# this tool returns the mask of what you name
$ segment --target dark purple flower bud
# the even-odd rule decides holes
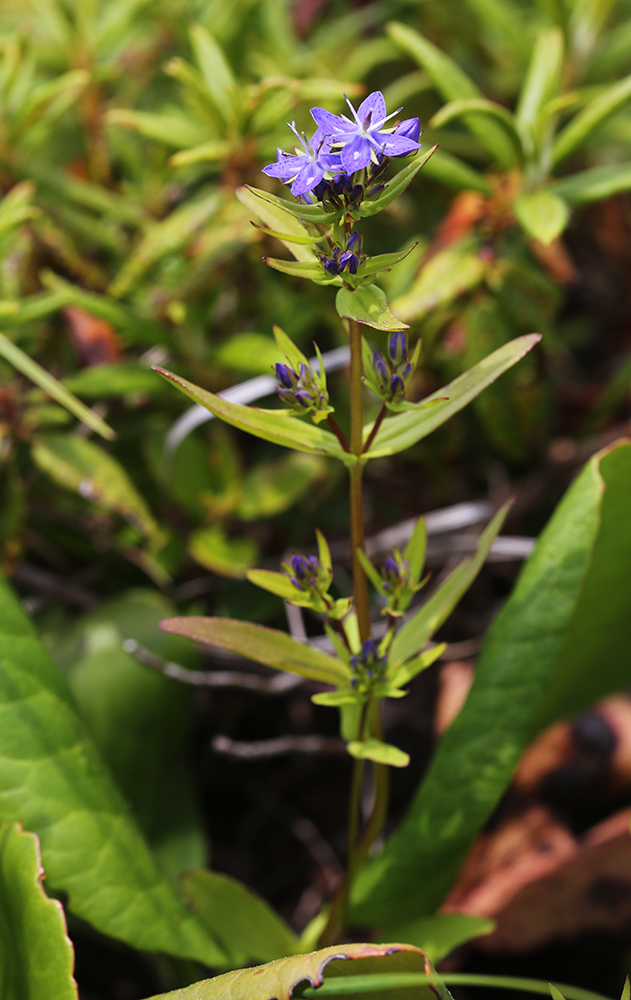
[[[380,194],[384,190],[385,186],[384,184],[380,184],[370,190],[368,194],[368,198],[373,198]]]
[[[379,352],[375,351],[374,350],[372,363],[374,371],[379,381],[385,384],[387,381],[390,375],[388,367],[384,358]]]
[[[323,180],[313,189],[313,194],[318,201],[323,201],[328,196],[334,192],[329,181]]]
[[[310,569],[305,558],[301,555],[295,554],[292,558],[291,562],[295,577],[301,580],[306,579],[310,574]]]
[[[385,560],[383,569],[384,575],[390,579],[394,579],[398,578],[399,574],[399,566],[395,559],[391,557],[389,557]]]
[[[331,181],[332,187],[336,194],[340,195],[351,189],[351,180],[347,173],[341,173]]]
[[[388,355],[393,364],[398,367],[407,357],[408,350],[406,334],[402,331],[397,331],[391,335],[388,345]]]
[[[324,268],[329,274],[337,276],[339,273],[339,267],[337,262],[333,259],[324,260]]]
[[[389,389],[391,394],[393,398],[403,395],[405,390],[405,385],[402,378],[398,375],[395,375],[390,381]]]
[[[374,640],[368,639],[363,644],[361,650],[361,656],[365,664],[373,662],[378,658],[378,650],[377,645]]]
[[[289,366],[281,363],[276,363],[275,368],[275,376],[280,385],[287,389],[291,389],[295,387],[299,381],[298,376]]]
[[[350,189],[349,194],[349,202],[358,202],[362,200],[364,195],[364,187],[360,184],[356,184]]]
[[[421,132],[421,124],[419,118],[413,118],[402,121],[398,124],[394,130],[393,135],[402,138],[409,139],[418,144]],[[408,155],[404,153],[394,154],[393,156]]]
[[[297,390],[294,394],[294,399],[302,406],[306,408],[310,408],[313,404],[313,400],[310,394],[306,390],[302,389],[303,390]]]
[[[362,239],[361,235],[358,231],[354,231],[350,236],[347,241],[346,247],[347,251],[353,251],[357,250],[357,253],[361,254],[362,243]]]
[[[359,262],[358,257],[353,253],[349,252],[345,252],[340,255],[338,263],[340,274],[347,266],[350,274],[356,274],[357,272]]]

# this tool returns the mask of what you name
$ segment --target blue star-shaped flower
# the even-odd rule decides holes
[[[302,197],[312,191],[323,179],[325,172],[335,175],[341,172],[341,159],[339,154],[330,152],[333,143],[319,127],[310,141],[296,130],[295,122],[288,125],[300,143],[302,150],[295,146],[295,154],[288,154],[279,148],[277,152],[277,161],[263,168],[263,172],[286,183],[292,182],[291,193],[297,198]]]
[[[354,119],[353,122],[344,115],[337,115],[318,107],[311,109],[311,114],[322,133],[330,138],[336,146],[342,144],[341,159],[343,170],[349,174],[366,167],[372,160],[379,163],[379,156],[385,155],[394,157],[406,155],[421,148],[420,144],[410,137],[410,123],[416,120],[408,120],[405,124],[409,127],[402,132],[397,129],[386,131],[382,130],[384,123],[399,113],[400,109],[387,116],[385,101],[382,93],[378,91],[369,95],[362,103],[356,112],[350,101],[346,98]]]

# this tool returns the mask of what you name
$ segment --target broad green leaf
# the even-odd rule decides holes
[[[164,219],[154,223],[128,257],[109,287],[107,294],[115,298],[121,297],[133,289],[149,268],[166,255],[179,249],[189,240],[196,235],[222,205],[222,194],[213,189],[211,193],[195,200],[190,200],[176,209]]]
[[[393,22],[387,26],[388,35],[397,45],[411,56],[428,74],[436,88],[448,102],[484,97],[476,85],[460,68],[452,59],[416,31],[401,23]],[[480,120],[480,115],[471,113],[466,119],[466,124],[475,135],[481,144],[497,161],[503,167],[510,167],[515,159],[512,145],[501,126],[492,120]]]
[[[244,577],[246,573],[256,562],[259,556],[259,546],[250,539],[241,537],[233,538],[228,536],[221,525],[215,525],[211,527],[197,529],[190,535],[187,548],[189,554],[196,562],[215,573],[225,577],[239,579]]]
[[[175,991],[150,998],[150,1000],[290,1000],[297,986],[306,982],[317,988],[324,982],[339,977],[357,976],[385,972],[426,972],[425,957],[421,951],[408,944],[375,944],[353,943],[333,946],[306,954],[280,959],[263,966],[234,971]],[[426,985],[414,989],[415,1000],[436,1000],[436,992]],[[381,1000],[401,1000],[401,991],[380,989]]]
[[[389,181],[385,184],[384,189],[378,196],[366,200],[359,206],[358,213],[360,217],[370,217],[380,212],[390,204],[404,192],[418,172],[426,165],[436,150],[438,145],[435,145],[422,155],[417,152],[412,162],[401,170]]]
[[[290,239],[286,240],[280,239],[297,260],[306,263],[313,264],[314,259],[313,252],[308,245],[294,242],[294,238],[301,240],[310,236],[304,225],[291,213],[277,203],[280,199],[275,200],[266,192],[258,192],[257,189],[246,186],[238,188],[236,193],[240,202],[272,229],[288,234]]]
[[[408,290],[393,302],[393,309],[407,320],[419,319],[442,305],[448,304],[458,297],[478,286],[482,281],[488,269],[488,265],[479,252],[480,248],[478,242],[470,239],[464,239],[435,254],[427,263],[422,265],[418,275]]]
[[[38,834],[48,883],[53,891],[67,893],[69,910],[101,932],[144,951],[160,951],[213,965],[225,962],[223,953],[185,908],[159,868],[76,711],[65,680],[38,638],[7,583],[0,579],[0,632],[2,636],[0,660],[0,822],[19,823]]]
[[[237,94],[236,82],[223,52],[219,45],[207,29],[198,23],[190,29],[191,44],[199,67],[210,95],[215,105],[225,122],[229,123],[233,120],[235,112],[235,101]]]
[[[251,521],[275,516],[290,508],[314,486],[317,481],[324,479],[327,474],[329,467],[325,460],[315,455],[300,453],[292,453],[275,462],[257,464],[245,474],[243,482],[243,498],[233,515],[244,521]]]
[[[225,422],[265,440],[299,451],[321,454],[339,458],[348,464],[354,461],[353,457],[344,452],[334,434],[294,416],[289,410],[264,410],[232,403],[201,388],[196,386],[179,376],[155,366],[153,370],[176,385],[187,396],[208,409]]]
[[[497,121],[506,133],[517,154],[521,157],[523,152],[521,137],[516,125],[515,119],[511,112],[495,102],[482,97],[462,99],[450,102],[437,112],[430,121],[431,128],[438,128],[457,118],[463,118],[472,113],[478,113],[483,116],[492,118]]]
[[[568,490],[537,543],[518,580],[515,590],[492,624],[477,664],[475,679],[467,701],[442,740],[408,815],[379,856],[360,873],[356,888],[356,920],[392,924],[431,914],[447,894],[474,836],[488,818],[508,784],[522,750],[541,727],[570,712],[581,711],[611,691],[625,689],[631,681],[628,651],[631,644],[631,596],[628,585],[628,568],[631,558],[631,523],[628,500],[631,489],[631,443],[622,441],[594,456]]]
[[[596,201],[603,200],[621,192],[631,190],[631,163],[621,163],[592,168],[588,170],[570,175],[551,184],[549,190],[572,206],[576,206]]]
[[[393,682],[398,683],[397,668],[412,656],[417,655],[446,619],[476,577],[487,557],[492,544],[501,529],[511,504],[505,504],[496,514],[480,537],[475,554],[466,558],[455,568],[418,611],[408,617],[404,625],[396,634],[392,644],[389,659]]]
[[[609,88],[589,102],[559,134],[552,148],[551,165],[554,168],[583,144],[597,128],[631,99],[631,77],[630,75]]]
[[[495,351],[481,362],[447,385],[422,401],[418,411],[409,410],[385,419],[366,456],[374,458],[397,453],[406,449],[432,432],[453,415],[458,412],[504,372],[515,364],[542,339],[539,334],[528,334],[514,340]],[[446,397],[446,401],[434,406],[427,407],[428,402]],[[364,430],[364,440],[370,433],[373,425],[368,425]]]
[[[427,532],[425,519],[421,516],[417,521],[411,536],[403,552],[404,559],[408,561],[410,579],[415,585],[420,578],[425,560],[427,541]]]
[[[424,174],[426,178],[442,183],[457,190],[475,190],[488,195],[492,190],[491,186],[483,176],[457,157],[439,148],[435,154],[427,162],[424,168]]]
[[[176,885],[180,872],[206,864],[206,844],[197,808],[189,761],[192,716],[192,689],[144,666],[122,648],[125,640],[133,639],[158,657],[195,667],[197,658],[190,655],[190,643],[158,631],[158,622],[175,609],[158,591],[135,589],[101,605],[81,620],[72,633],[71,644],[82,652],[68,670],[69,684],[81,715],[95,743],[132,810],[134,817],[163,869]]]
[[[536,191],[523,193],[519,195],[513,204],[513,210],[517,219],[525,231],[531,236],[545,245],[549,245],[554,240],[564,231],[569,222],[570,212],[566,202],[556,194],[545,187]]]
[[[64,379],[63,385],[74,393],[87,399],[100,399],[115,396],[142,395],[156,395],[164,390],[164,384],[155,378],[155,374],[146,366],[133,361],[122,361],[95,365],[81,369]]]
[[[21,349],[4,335],[0,332],[0,355],[24,375],[32,381],[94,431],[110,441],[115,435],[114,431],[96,414],[91,411],[66,388]]]
[[[67,935],[63,909],[59,901],[47,898],[42,885],[43,874],[37,837],[15,824],[0,827],[0,995],[6,1000],[78,1000],[77,986],[73,977],[74,955],[72,945]]]
[[[338,291],[336,298],[336,308],[340,317],[351,319],[380,330],[396,330],[409,329],[408,324],[401,322],[390,312],[385,294],[382,289],[372,283],[353,290],[342,288]]]
[[[407,766],[410,761],[409,755],[395,746],[386,743],[374,738],[363,741],[352,741],[347,744],[348,753],[356,759],[369,759],[376,763],[402,768]]]
[[[159,625],[162,630],[193,639],[204,644],[229,650],[255,662],[262,663],[274,668],[332,684],[347,683],[348,671],[340,661],[321,651],[295,640],[285,633],[252,623],[221,618],[191,616],[166,619]]]
[[[563,60],[564,42],[563,32],[557,27],[541,30],[536,40],[526,78],[522,86],[516,111],[516,121],[524,139],[530,137],[530,149],[526,145],[527,152],[532,152],[533,144],[541,110],[547,102],[556,96],[558,89]]]
[[[146,537],[157,537],[158,526],[145,502],[131,482],[122,466],[99,446],[88,439],[70,434],[57,433],[44,435],[34,443],[32,449],[33,460],[53,481],[101,507],[124,518]]]
[[[243,966],[254,961],[270,961],[297,953],[298,940],[289,927],[262,898],[258,897],[240,882],[226,875],[204,870],[188,872],[182,879],[182,888],[193,911],[212,936],[218,940],[234,966]]]
[[[436,964],[444,959],[457,947],[481,936],[492,933],[496,926],[492,919],[457,913],[441,913],[435,915],[392,927],[393,935],[419,947],[425,952],[432,963]]]
[[[199,146],[207,137],[207,129],[198,122],[181,114],[173,114],[146,112],[123,108],[113,108],[105,115],[105,120],[108,125],[122,127],[163,143],[168,146],[178,148]],[[228,152],[230,147],[224,142],[224,146]]]

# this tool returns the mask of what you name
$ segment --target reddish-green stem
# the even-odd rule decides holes
[[[365,444],[363,447],[363,453],[367,452],[372,444],[376,436],[387,413],[387,408],[384,403],[374,423],[373,427]]]

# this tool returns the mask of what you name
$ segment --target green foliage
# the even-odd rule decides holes
[[[18,824],[0,826],[0,989],[4,1000],[48,1000],[53,996],[62,1000],[78,1000],[77,987],[72,975],[74,963],[73,949],[67,935],[63,910],[59,901],[47,898],[42,885],[43,870],[41,866],[37,837],[33,834],[23,831]]]

